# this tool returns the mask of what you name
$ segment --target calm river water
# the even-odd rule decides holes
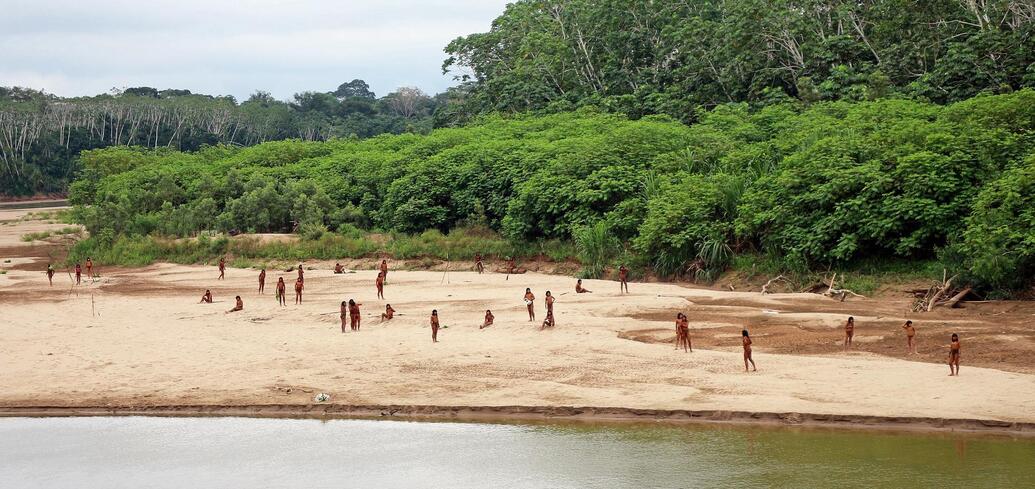
[[[95,417],[91,418],[0,418],[0,488],[342,488],[538,488],[855,487],[876,488],[923,487],[1035,487],[1035,440],[951,435],[916,435],[739,427],[607,424],[486,424],[365,420],[331,420],[224,418]]]

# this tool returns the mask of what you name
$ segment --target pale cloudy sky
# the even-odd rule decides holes
[[[365,79],[379,97],[399,86],[416,86],[432,94],[453,84],[451,78],[440,73],[444,46],[455,37],[488,30],[493,19],[502,13],[508,0],[159,0],[0,0],[0,86],[27,86],[63,96],[90,95],[106,92],[113,87],[150,86],[157,88],[185,88],[198,93],[235,95],[240,101],[259,88],[283,100],[303,90],[329,91],[354,78]]]

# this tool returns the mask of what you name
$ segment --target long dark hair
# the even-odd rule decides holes
[[[747,329],[743,329],[742,332],[742,337],[749,337],[749,334]]]
[[[352,299],[351,298],[348,302],[350,306],[354,306],[356,304],[354,300]]]
[[[957,333],[953,333],[951,336],[951,339],[954,341],[959,341],[959,338]]]

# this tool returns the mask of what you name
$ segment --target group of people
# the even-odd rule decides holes
[[[959,372],[960,350],[960,343],[958,333],[952,333],[948,347],[949,351],[948,363],[950,368],[950,376],[958,376]],[[915,339],[916,331],[911,320],[907,320],[901,327],[905,331],[907,342],[907,353],[912,354],[917,354],[916,343]],[[855,321],[854,317],[849,317],[844,327],[844,333],[843,350],[847,351],[852,348],[855,328]]]
[[[83,264],[78,262],[74,264],[74,285],[81,285],[83,269]],[[85,264],[87,278],[94,278],[93,271],[94,264],[91,257],[87,257]],[[53,277],[56,273],[52,264],[48,263],[46,273],[50,287],[53,286]]]

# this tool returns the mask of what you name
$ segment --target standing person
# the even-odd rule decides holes
[[[226,312],[227,313],[235,312],[243,310],[244,305],[242,300],[240,296],[236,296],[236,302],[234,307]]]
[[[75,272],[75,281],[76,285],[80,285],[81,281],[81,277],[82,269],[81,265],[78,263],[76,263],[74,268]]]
[[[546,305],[547,314],[551,319],[551,326],[553,325],[554,319],[553,311],[554,312],[553,306],[555,301],[555,298],[548,289],[546,292],[544,301]]]
[[[481,325],[479,329],[483,329],[492,325],[494,321],[494,316],[490,310],[486,310],[483,324]]]
[[[298,266],[298,271],[297,269],[298,276],[297,281],[300,282],[304,283],[304,270],[303,263],[300,262]]]
[[[515,273],[516,269],[516,263],[514,258],[512,257],[507,257],[507,273],[510,274]]]
[[[266,276],[266,272],[265,268],[262,268],[258,277],[258,290],[260,294],[264,294],[264,285]]]
[[[951,342],[949,346],[949,359],[948,361],[950,369],[950,376],[959,376],[960,346],[960,341],[957,334],[953,333],[951,336]],[[956,370],[953,370],[954,366]]]
[[[628,270],[623,263],[619,269],[620,292],[628,293],[628,282],[627,284],[628,276]]]
[[[93,265],[92,258],[88,257],[86,261],[87,278],[92,280],[93,278],[93,271],[92,273]]]
[[[524,295],[524,301],[526,305],[529,316],[529,322],[533,322],[535,318],[534,309],[534,303],[535,297],[530,288],[526,288],[526,291]]]
[[[384,291],[383,293],[385,276],[383,272],[379,272],[379,273],[376,279],[375,284],[377,292],[377,299],[384,299]]]
[[[855,325],[854,321],[854,317],[849,317],[845,325],[845,329],[844,346],[843,344],[844,352],[851,348],[852,344],[852,340],[854,335],[854,329]]]
[[[386,308],[385,312],[381,316],[381,321],[383,322],[387,320],[391,320],[394,316],[395,311],[390,304],[386,304]]]
[[[224,279],[225,271],[225,259],[226,258],[222,257],[219,259],[218,268],[220,273],[218,279],[218,280],[222,280]]]
[[[380,264],[379,268],[381,273],[384,277],[383,277],[386,282],[387,278],[388,268],[387,260],[383,259]]]
[[[682,320],[684,315],[681,312],[677,314],[675,321],[676,338],[675,341],[675,349],[677,350],[685,344],[683,336],[683,325]]]
[[[907,353],[916,354],[915,335],[916,334],[915,329],[911,320],[907,320],[905,324],[901,327],[906,331],[907,339]]]
[[[340,315],[341,329],[342,333],[345,333],[346,323],[346,318],[348,313],[348,309],[346,301],[342,301],[340,305]]]
[[[431,316],[430,320],[430,324],[432,332],[432,336],[433,342],[437,342],[437,335],[440,325],[437,310],[433,310]]]
[[[683,338],[685,342],[685,349],[687,349],[692,353],[693,351],[692,346],[692,342],[691,337],[689,331],[689,322],[688,318],[686,314],[682,314],[681,326]]]
[[[55,271],[52,265],[53,264],[48,263],[46,273],[50,286],[54,285],[53,284],[52,280],[55,273]]]
[[[745,367],[745,371],[748,371],[748,363],[749,361],[754,372],[758,370],[755,366],[755,363],[752,358],[752,341],[749,335],[748,330],[744,329],[742,332],[742,336],[743,354]]]
[[[286,285],[284,281],[283,277],[279,277],[278,282],[276,288],[276,295],[278,302],[281,306],[286,306]]]
[[[482,258],[482,256],[480,253],[476,253],[475,260],[475,266],[478,273],[481,274],[483,273],[484,269]]]
[[[207,289],[203,295],[200,301],[200,303],[209,303],[209,304],[213,303],[213,297],[211,292]]]
[[[576,293],[592,293],[592,291],[584,288],[582,284],[582,279],[578,279],[575,288]]]
[[[295,304],[302,304],[302,296],[304,285],[303,279],[300,276],[296,281],[294,286],[295,292]]]
[[[361,329],[360,328],[361,316],[359,306],[362,304],[357,304],[352,298],[348,302],[348,306],[350,321],[350,329],[357,332]]]

